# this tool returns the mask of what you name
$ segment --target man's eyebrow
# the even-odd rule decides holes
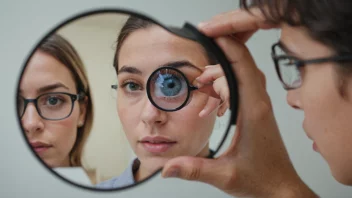
[[[180,61],[177,61],[169,62],[158,67],[166,67],[166,66],[175,68],[188,67],[196,69],[201,72],[203,71],[198,67],[193,64],[190,61],[184,60]]]
[[[69,88],[63,84],[59,82],[57,83],[56,83],[44,86],[38,89],[38,93],[48,92],[48,91],[59,88],[63,88],[69,90]],[[21,93],[24,91],[20,89],[19,92]]]
[[[129,66],[125,65],[124,66],[123,65],[119,71],[118,69],[117,75],[121,74],[122,73],[128,73],[141,75],[142,73],[140,70],[133,66]]]

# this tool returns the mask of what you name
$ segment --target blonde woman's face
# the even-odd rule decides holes
[[[38,156],[50,167],[54,167],[69,166],[69,155],[75,143],[77,135],[77,128],[84,123],[85,112],[75,99],[72,113],[67,118],[60,120],[47,120],[41,117],[33,103],[28,103],[21,121],[26,136],[30,144]],[[50,55],[40,51],[36,51],[31,58],[26,67],[20,83],[20,87],[19,96],[28,99],[33,99],[43,94],[57,92],[63,92],[71,94],[77,94],[76,85],[73,77],[69,69]],[[66,98],[60,98],[57,94],[52,94],[51,96],[38,101],[38,104],[54,110],[60,105],[69,103]]]

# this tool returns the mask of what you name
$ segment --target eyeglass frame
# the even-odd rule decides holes
[[[30,103],[34,103],[34,105],[40,117],[46,120],[50,120],[55,121],[62,120],[67,118],[72,114],[74,106],[74,102],[77,100],[78,101],[82,100],[86,95],[85,92],[82,91],[77,94],[73,94],[65,92],[50,92],[44,93],[40,95],[35,98],[28,99],[21,96],[22,100],[23,98],[24,104],[23,111],[21,115],[18,116],[21,118],[22,118],[25,113],[27,105]],[[68,95],[71,99],[71,109],[69,114],[65,117],[58,119],[49,119],[43,116],[40,110],[39,109],[37,101],[39,100],[37,99],[41,97],[44,95],[48,95],[50,94],[63,94]],[[18,110],[18,105],[16,105],[17,107]]]
[[[274,62],[275,68],[280,81],[281,81],[285,90],[290,90],[299,88],[301,85],[295,87],[289,86],[283,81],[280,71],[279,62],[282,59],[289,59],[294,60],[294,62],[292,66],[294,65],[298,69],[309,64],[323,63],[326,62],[337,62],[352,61],[352,54],[350,55],[338,55],[329,57],[312,59],[304,60],[302,60],[294,56],[286,55],[276,55],[275,48],[279,47],[285,51],[286,48],[285,48],[283,44],[279,41],[279,42],[273,44],[271,48],[272,52],[271,51],[271,56]]]
[[[154,106],[159,109],[166,112],[172,112],[177,111],[181,109],[187,105],[190,102],[191,98],[191,92],[195,90],[198,90],[198,87],[191,85],[187,78],[182,71],[179,70],[173,67],[165,66],[164,67],[160,67],[154,71],[152,73],[149,77],[146,84],[147,90],[146,89],[148,99],[153,105]],[[156,104],[152,98],[151,94],[150,93],[150,88],[151,78],[158,72],[164,69],[168,69],[173,70],[180,74],[185,81],[187,86],[187,97],[185,101],[178,107],[174,109],[165,109]],[[116,90],[118,89],[118,85],[117,84],[113,84],[112,86],[111,84],[111,88]]]

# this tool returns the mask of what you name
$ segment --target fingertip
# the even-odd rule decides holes
[[[217,114],[218,117],[222,117],[223,115],[223,113],[219,110]]]
[[[176,178],[180,176],[180,169],[178,168],[170,168],[170,170],[166,171],[162,176],[162,177],[167,178],[172,178],[172,177]]]
[[[206,25],[206,22],[201,22],[199,23],[198,23],[197,27],[201,29],[203,27]]]
[[[204,28],[210,23],[206,21],[202,21],[204,22],[200,22],[197,26],[200,30],[204,30]]]
[[[204,85],[199,79],[201,78],[197,77],[193,83],[199,90],[200,88],[204,87]]]
[[[218,107],[216,106],[207,106],[209,107],[205,107],[199,114],[200,117],[205,117],[215,112],[216,108]]]
[[[201,117],[201,118],[206,116],[207,112],[208,111],[204,109],[199,113],[199,117]]]
[[[205,65],[205,69],[214,67],[216,65],[207,65],[206,67]]]

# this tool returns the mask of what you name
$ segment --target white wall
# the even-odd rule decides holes
[[[65,19],[79,12],[96,8],[113,6],[117,8],[122,6],[147,13],[163,22],[167,22],[174,25],[180,25],[186,20],[195,24],[209,18],[218,13],[231,10],[237,6],[238,2],[234,0],[190,0],[149,0],[148,2],[140,0],[115,0],[97,1],[91,0],[71,1],[67,0],[55,1],[14,1],[1,1],[0,12],[1,41],[0,50],[1,57],[0,87],[1,92],[0,115],[1,121],[0,146],[2,161],[1,172],[1,188],[0,193],[1,197],[85,197],[89,198],[98,197],[190,197],[229,197],[217,189],[201,183],[184,181],[173,179],[163,179],[158,175],[148,182],[126,191],[115,193],[95,193],[77,188],[63,182],[43,168],[28,149],[20,130],[15,114],[15,92],[17,80],[24,62],[36,43],[53,27]],[[319,155],[311,151],[311,143],[306,137],[301,126],[303,114],[289,108],[285,101],[285,93],[278,81],[273,65],[270,59],[270,45],[277,40],[278,36],[269,32],[261,32],[250,41],[249,46],[257,63],[267,76],[267,87],[273,102],[277,119],[290,155],[299,174],[311,187],[323,197],[351,197],[352,189],[336,183],[330,175],[328,167]]]
[[[116,83],[116,75],[113,66],[114,49],[115,49],[117,36],[123,24],[127,20],[127,15],[106,14],[94,15],[77,20],[64,26],[58,30],[58,33],[68,40],[74,46],[82,60],[85,67],[91,91],[94,113],[93,126],[88,140],[86,144],[82,161],[85,169],[96,173],[96,182],[100,182],[109,179],[122,173],[128,166],[132,157],[132,151],[125,136],[116,111],[116,96],[113,94],[117,92],[109,86]]]

